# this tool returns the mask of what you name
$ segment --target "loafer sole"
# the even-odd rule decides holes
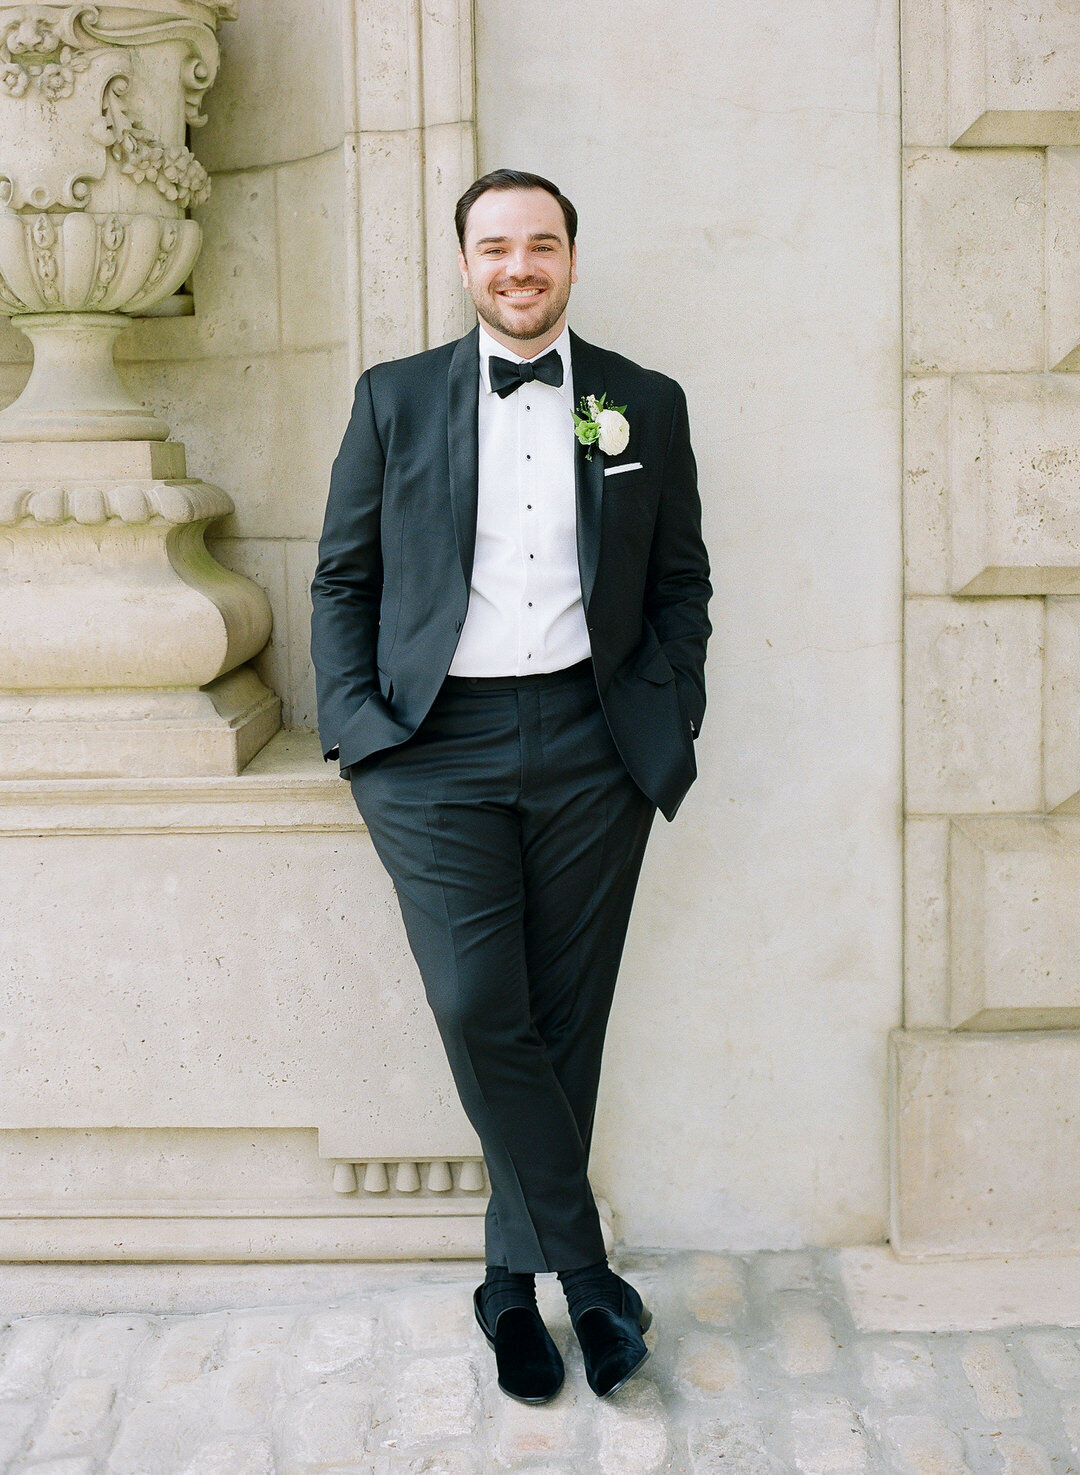
[[[597,1395],[602,1398],[608,1398],[624,1386],[638,1372],[651,1356],[651,1352],[647,1349],[644,1355],[620,1380],[604,1393]]]

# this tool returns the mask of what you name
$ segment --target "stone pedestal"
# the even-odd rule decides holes
[[[115,370],[112,345],[131,317],[162,302],[185,280],[198,254],[202,231],[186,210],[208,197],[210,180],[186,144],[187,129],[205,121],[199,106],[218,69],[216,22],[234,13],[231,0],[173,0],[133,4],[118,0],[109,5],[0,6],[0,312],[9,315],[34,343],[33,369],[20,397],[0,414],[0,775],[10,778],[236,774],[280,726],[280,703],[244,664],[264,647],[270,632],[270,605],[256,585],[216,564],[203,543],[206,526],[234,509],[225,492],[186,476],[183,446],[167,441],[169,427],[128,393]]]
[[[113,357],[114,340],[129,324],[132,318],[120,313],[72,313],[20,314],[13,319],[34,345],[34,360],[30,379],[16,402],[0,413],[0,442],[165,440],[169,433],[167,425],[133,399],[119,379]]]
[[[0,631],[0,774],[10,778],[236,774],[280,726],[280,702],[244,663],[261,650],[270,632],[270,606],[258,586],[218,565],[204,546],[206,525],[233,509],[230,499],[214,486],[186,477],[183,446],[172,442],[126,440],[0,443]]]

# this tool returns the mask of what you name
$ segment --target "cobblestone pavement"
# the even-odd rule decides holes
[[[0,1469],[13,1475],[373,1475],[479,1475],[508,1470],[550,1475],[788,1475],[867,1475],[878,1471],[906,1475],[1063,1475],[1080,1471],[1080,1332],[1056,1327],[999,1327],[977,1332],[864,1332],[854,1326],[837,1267],[837,1251],[722,1256],[696,1253],[628,1254],[612,1259],[655,1311],[648,1364],[621,1391],[603,1402],[589,1392],[556,1277],[538,1277],[541,1307],[567,1361],[567,1383],[552,1403],[525,1407],[496,1388],[492,1355],[471,1318],[471,1292],[480,1268],[471,1262],[336,1268],[335,1293],[319,1301],[192,1311],[8,1315],[0,1339]]]

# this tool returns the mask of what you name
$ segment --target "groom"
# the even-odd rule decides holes
[[[458,264],[481,321],[459,341],[364,371],[332,474],[313,592],[312,646],[323,753],[339,759],[379,857],[393,880],[407,934],[464,1108],[480,1139],[492,1189],[485,1226],[487,1275],[473,1296],[476,1319],[495,1352],[500,1388],[525,1402],[550,1399],[563,1381],[563,1362],[536,1308],[534,1272],[558,1271],[593,1392],[607,1397],[642,1365],[650,1316],[636,1290],[609,1268],[587,1170],[604,1037],[638,874],[656,808],[671,821],[696,774],[694,744],[705,710],[704,666],[711,590],[685,396],[676,381],[580,339],[565,324],[577,264],[575,208],[547,178],[503,169],[478,179],[457,202]]]

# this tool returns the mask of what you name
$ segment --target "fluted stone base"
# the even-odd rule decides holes
[[[280,702],[246,664],[267,643],[272,616],[266,594],[251,581],[219,565],[206,549],[206,527],[234,507],[223,490],[186,475],[184,448],[179,443],[147,440],[97,441],[0,443],[0,772],[7,779],[231,775],[238,773],[280,727]]]

